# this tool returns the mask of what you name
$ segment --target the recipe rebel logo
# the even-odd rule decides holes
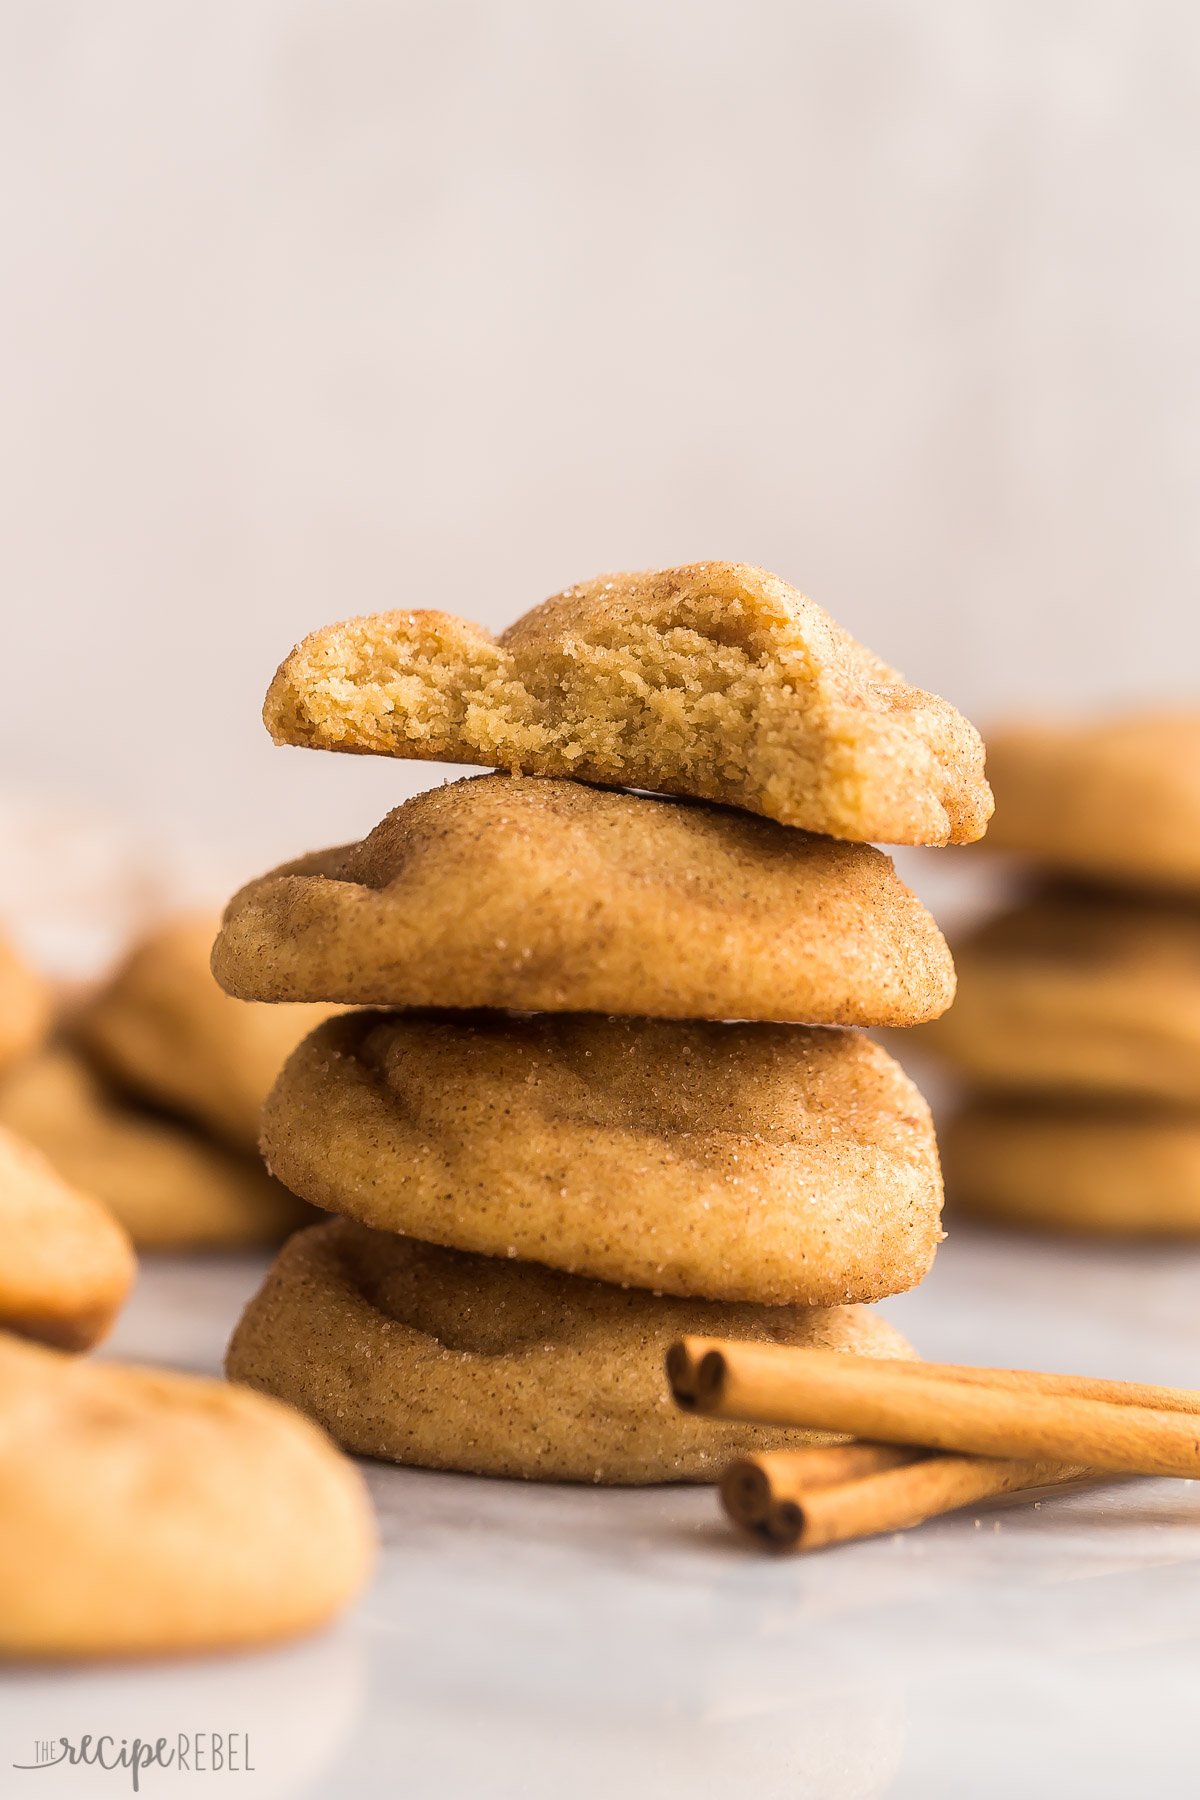
[[[150,1769],[174,1770],[178,1772],[228,1774],[255,1773],[248,1733],[197,1732],[147,1739],[122,1737],[118,1739],[109,1734],[85,1734],[74,1740],[65,1736],[35,1741],[33,1760],[12,1762],[13,1770],[32,1772],[57,1767],[92,1767],[114,1772],[125,1771],[134,1794],[140,1792],[141,1776]]]

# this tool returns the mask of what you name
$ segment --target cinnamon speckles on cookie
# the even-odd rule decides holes
[[[525,1478],[618,1484],[714,1480],[729,1459],[748,1452],[830,1440],[820,1434],[700,1419],[672,1406],[663,1372],[664,1353],[675,1338],[686,1333],[825,1347],[887,1357],[911,1354],[902,1337],[876,1313],[863,1307],[803,1308],[720,1305],[583,1280],[506,1258],[471,1256],[338,1220],[295,1235],[284,1249],[236,1329],[226,1362],[230,1377],[294,1403],[357,1453],[436,1468]]]
[[[324,1208],[390,1231],[499,1257],[516,1256],[573,1272],[668,1293],[779,1304],[833,1304],[874,1299],[912,1287],[927,1273],[940,1235],[941,1181],[929,1110],[914,1086],[884,1051],[859,1032],[548,1014],[530,1018],[443,1012],[412,1015],[352,1014],[322,1025],[289,1060],[264,1110],[263,1143],[271,1167],[290,1188]]]
[[[248,885],[231,903],[213,955],[216,974],[230,992],[249,1000],[328,1000],[386,1006],[490,1006],[532,1011],[616,1012],[647,1016],[795,1020],[821,1024],[908,1025],[939,1015],[954,996],[954,967],[941,933],[880,850],[802,833],[725,808],[609,792],[573,782],[491,776],[459,781],[419,795],[395,810],[360,844],[310,856]]]

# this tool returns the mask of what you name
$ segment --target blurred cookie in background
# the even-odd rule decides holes
[[[97,1197],[66,1180],[34,1146],[0,1127],[0,1326],[67,1350],[84,1350],[104,1338],[133,1284],[137,1266],[128,1235]]]
[[[959,985],[955,1005],[940,1019],[920,1029],[919,1043],[979,1089],[1021,1093],[1136,1096],[1200,1108],[1200,903],[1142,900],[1080,889],[1046,891],[993,918],[955,943]]]
[[[1123,1235],[1186,1235],[1200,1232],[1200,710],[1123,712],[1081,723],[1012,724],[989,733],[986,759],[997,805],[988,847],[1013,853],[1007,873],[996,858],[995,914],[953,943],[958,979],[956,1002],[946,1015],[908,1034],[966,1088],[962,1109],[940,1136],[948,1209],[1030,1228]],[[1002,888],[1016,874],[1025,891]],[[971,867],[986,870],[991,859],[980,855]]]
[[[1014,852],[1051,870],[1120,885],[1200,894],[1200,711],[1175,710],[1118,714],[1078,723],[1055,722],[1015,724],[992,731],[987,738],[987,770],[995,798],[995,815],[988,833],[989,848]]]
[[[4,936],[0,934],[0,1075],[32,1052],[49,1030],[53,1009],[50,985],[28,965]]]
[[[200,1651],[261,1643],[306,1632],[325,1624],[361,1590],[372,1567],[376,1535],[363,1477],[318,1428],[288,1407],[245,1389],[164,1371],[68,1358],[0,1334],[0,1656],[67,1658]]]
[[[186,1121],[135,1104],[105,1081],[74,1048],[58,1045],[39,1054],[0,1084],[0,1122],[39,1148],[64,1179],[87,1189],[108,1206],[140,1247],[151,1249],[230,1248],[277,1242],[295,1227],[314,1218],[313,1211],[267,1174],[256,1156],[242,1155],[194,1130]]]
[[[178,1112],[233,1147],[254,1154],[257,1150],[259,1113],[268,1091],[291,1051],[312,1028],[335,1009],[322,1005],[253,1005],[232,1000],[219,986],[209,969],[212,945],[220,926],[219,915],[190,914],[157,923],[139,940],[104,986],[76,1012],[72,1030],[104,1072],[137,1099]]]
[[[1011,1100],[974,1101],[948,1121],[940,1134],[944,1179],[955,1210],[988,1220],[1048,1232],[1131,1237],[1200,1236],[1200,1116],[1148,1110],[1136,1105],[1121,1107]]]

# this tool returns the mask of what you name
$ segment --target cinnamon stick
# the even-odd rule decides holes
[[[678,1404],[714,1416],[833,1432],[875,1441],[1025,1461],[1062,1463],[1112,1472],[1193,1477],[1200,1475],[1200,1422],[1182,1406],[1195,1404],[1195,1395],[1180,1395],[1182,1404],[1167,1411],[1108,1398],[1036,1385],[990,1380],[986,1369],[964,1375],[930,1374],[927,1366],[777,1345],[685,1339],[673,1346],[666,1363]]]
[[[1054,1463],[965,1456],[910,1454],[905,1462],[832,1482],[814,1482],[809,1474],[808,1451],[767,1453],[737,1461],[728,1468],[720,1483],[720,1495],[731,1520],[772,1549],[806,1551],[906,1528],[979,1500],[1018,1490],[1057,1485],[1089,1473],[1087,1469]],[[846,1446],[872,1453],[882,1446]],[[840,1447],[824,1454],[834,1458],[847,1452]]]
[[[913,1370],[935,1378],[965,1381],[1015,1392],[1034,1392],[1107,1401],[1112,1404],[1131,1405],[1157,1410],[1200,1415],[1200,1392],[1158,1385],[1035,1371],[905,1360],[889,1362],[889,1366]],[[822,1355],[844,1354],[831,1351],[818,1351]],[[855,1358],[862,1361],[878,1359]]]
[[[888,1359],[887,1368],[912,1371],[928,1378],[961,1381],[1018,1392],[1034,1392],[1099,1400],[1166,1411],[1200,1415],[1200,1391],[1165,1386],[1036,1371],[895,1359]],[[694,1385],[699,1365],[707,1349],[724,1350],[727,1340],[690,1337],[672,1346],[667,1357],[668,1373],[679,1404],[685,1404],[685,1390]],[[839,1367],[851,1363],[878,1370],[881,1360],[839,1351],[812,1349],[802,1352],[809,1358],[837,1358]]]
[[[775,1452],[739,1459],[728,1467],[721,1479],[721,1493],[731,1517],[749,1529],[763,1528],[764,1535],[773,1541],[773,1531],[767,1519],[776,1500],[786,1502],[819,1489],[838,1488],[914,1462],[928,1453],[911,1447],[855,1442],[842,1445],[808,1447],[789,1452]]]

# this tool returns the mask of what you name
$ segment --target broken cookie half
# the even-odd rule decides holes
[[[277,742],[317,748],[464,763],[720,801],[796,827],[848,840],[930,845],[976,840],[993,810],[979,734],[946,700],[912,687],[838,626],[820,607],[776,576],[750,565],[710,562],[650,573],[613,575],[567,590],[527,613],[498,638],[468,620],[429,610],[386,612],[323,628],[305,639],[281,665],[267,695],[263,717]]]

